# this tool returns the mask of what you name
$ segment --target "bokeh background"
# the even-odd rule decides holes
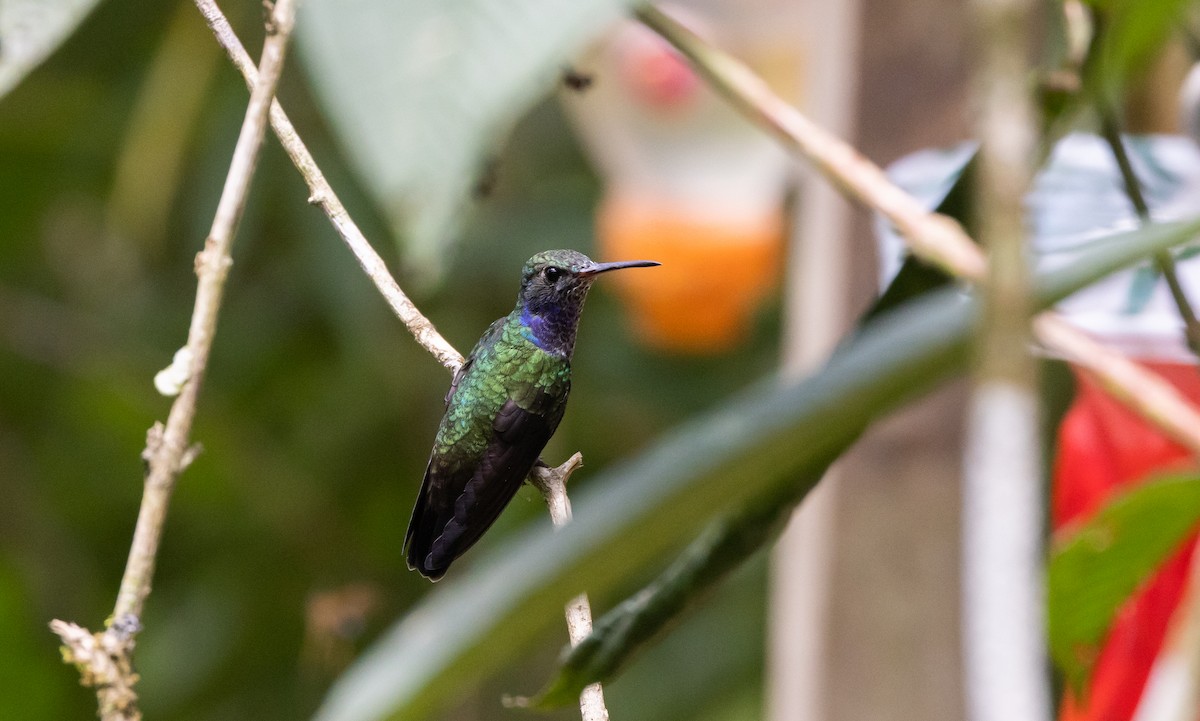
[[[0,718],[57,720],[94,717],[95,696],[62,660],[47,623],[56,617],[99,628],[115,598],[140,499],[146,429],[166,415],[170,401],[156,393],[151,380],[184,342],[195,290],[193,259],[208,231],[246,103],[246,89],[190,3],[110,0],[101,3],[49,60],[0,101]],[[137,651],[142,706],[148,720],[306,719],[353,658],[431,588],[405,567],[400,547],[449,378],[394,318],[319,210],[307,203],[307,189],[274,139],[268,137],[234,251],[234,262],[193,435],[205,450],[183,476],[175,493]],[[876,426],[841,463],[838,500],[829,510],[834,531],[822,694],[829,719],[962,717],[958,656],[958,486],[963,388],[952,385]],[[396,225],[352,155],[312,71],[297,51],[285,72],[278,96],[351,214],[428,317],[461,352],[514,303],[522,262],[537,250],[569,246],[596,255],[596,212],[605,188],[556,90],[548,89],[518,117],[477,187],[454,248],[439,256],[441,278],[432,281],[425,256],[406,255]],[[780,367],[786,355],[785,292],[764,278],[771,291],[748,318],[740,342],[713,354],[665,353],[636,336],[628,309],[603,281],[592,292],[576,351],[571,407],[545,455],[553,460],[581,450],[588,465],[572,482],[584,487],[595,473]],[[844,133],[881,166],[921,148],[952,145],[969,135],[967,7],[951,0],[874,0],[854,19],[853,84]],[[760,553],[606,691],[614,719],[761,719],[767,634],[767,558]],[[492,679],[457,694],[445,719],[525,718],[497,703],[501,694],[538,689],[566,638],[562,628]],[[846,263],[835,279],[841,300],[820,311],[843,328],[872,300],[877,284],[873,218],[855,210],[845,235]],[[541,499],[527,487],[454,573],[468,570],[528,524],[547,523]],[[261,42],[261,7],[247,0],[224,7],[253,55]],[[637,575],[592,604],[603,611],[653,577]]]

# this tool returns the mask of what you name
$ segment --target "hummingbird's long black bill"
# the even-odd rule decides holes
[[[632,261],[620,261],[604,263],[593,263],[579,271],[578,275],[585,277],[620,269],[639,267],[652,267],[662,265],[658,262],[649,260],[634,260]]]

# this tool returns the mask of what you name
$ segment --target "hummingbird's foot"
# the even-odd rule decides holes
[[[576,452],[566,461],[557,467],[553,467],[539,457],[526,478],[526,482],[538,489],[544,494],[548,493],[550,488],[557,485],[564,486],[571,475],[583,465],[582,453]]]
[[[553,524],[558,528],[570,521],[571,515],[570,503],[566,491],[566,483],[573,472],[583,465],[582,455],[578,451],[559,467],[550,468],[545,464],[535,464],[529,475],[527,480],[541,492],[548,506]]]

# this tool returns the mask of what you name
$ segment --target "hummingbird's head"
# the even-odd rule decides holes
[[[518,305],[533,315],[542,316],[552,316],[564,313],[575,320],[591,285],[599,274],[624,268],[658,266],[659,262],[642,260],[605,263],[596,263],[583,254],[573,250],[552,250],[539,253],[530,258],[524,266],[521,289]]]

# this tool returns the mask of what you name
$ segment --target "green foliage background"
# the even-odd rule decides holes
[[[331,670],[303,660],[304,606],[310,593],[360,581],[374,586],[382,599],[364,640],[430,588],[404,567],[399,547],[449,376],[396,323],[319,211],[307,205],[304,184],[270,137],[235,248],[232,275],[194,434],[206,451],[183,477],[173,503],[137,658],[147,719],[295,719],[311,714],[331,679]],[[95,698],[62,663],[46,622],[59,617],[97,627],[112,607],[141,493],[141,451],[147,426],[165,416],[170,401],[155,394],[150,380],[183,342],[195,287],[191,261],[208,229],[244,108],[246,89],[221,56],[189,136],[164,229],[150,234],[130,233],[113,214],[111,200],[117,163],[129,149],[131,117],[174,13],[192,13],[191,34],[204,41],[208,32],[189,3],[103,3],[55,55],[0,103],[0,503],[0,695],[13,719],[92,718]],[[464,351],[491,320],[512,307],[520,265],[534,251],[552,247],[592,248],[591,210],[599,189],[555,105],[547,101],[521,121],[501,161],[493,195],[481,201],[443,285],[416,298],[444,334]],[[727,358],[691,361],[662,357],[633,346],[613,298],[602,289],[594,294],[582,330],[571,409],[547,454],[555,459],[580,449],[588,464],[578,483],[671,425],[767,372],[775,363],[776,313],[767,311],[750,345]],[[634,679],[611,689],[611,707],[626,718],[687,716],[716,700],[755,714],[761,639],[761,567],[720,597],[655,664],[678,679],[678,699],[705,688],[707,693],[679,706]],[[286,72],[280,98],[352,213],[408,286],[385,224],[340,159],[307,92],[299,63]],[[464,708],[492,709],[501,690],[533,689],[544,677],[566,633],[542,642],[542,651],[491,688],[463,697]],[[473,556],[478,559],[521,523],[545,523],[540,501],[525,491]],[[689,664],[701,636],[741,651],[732,657]],[[257,47],[257,9],[229,7],[248,48]],[[147,189],[164,181],[153,164],[140,170]],[[184,83],[209,83],[200,57]]]

